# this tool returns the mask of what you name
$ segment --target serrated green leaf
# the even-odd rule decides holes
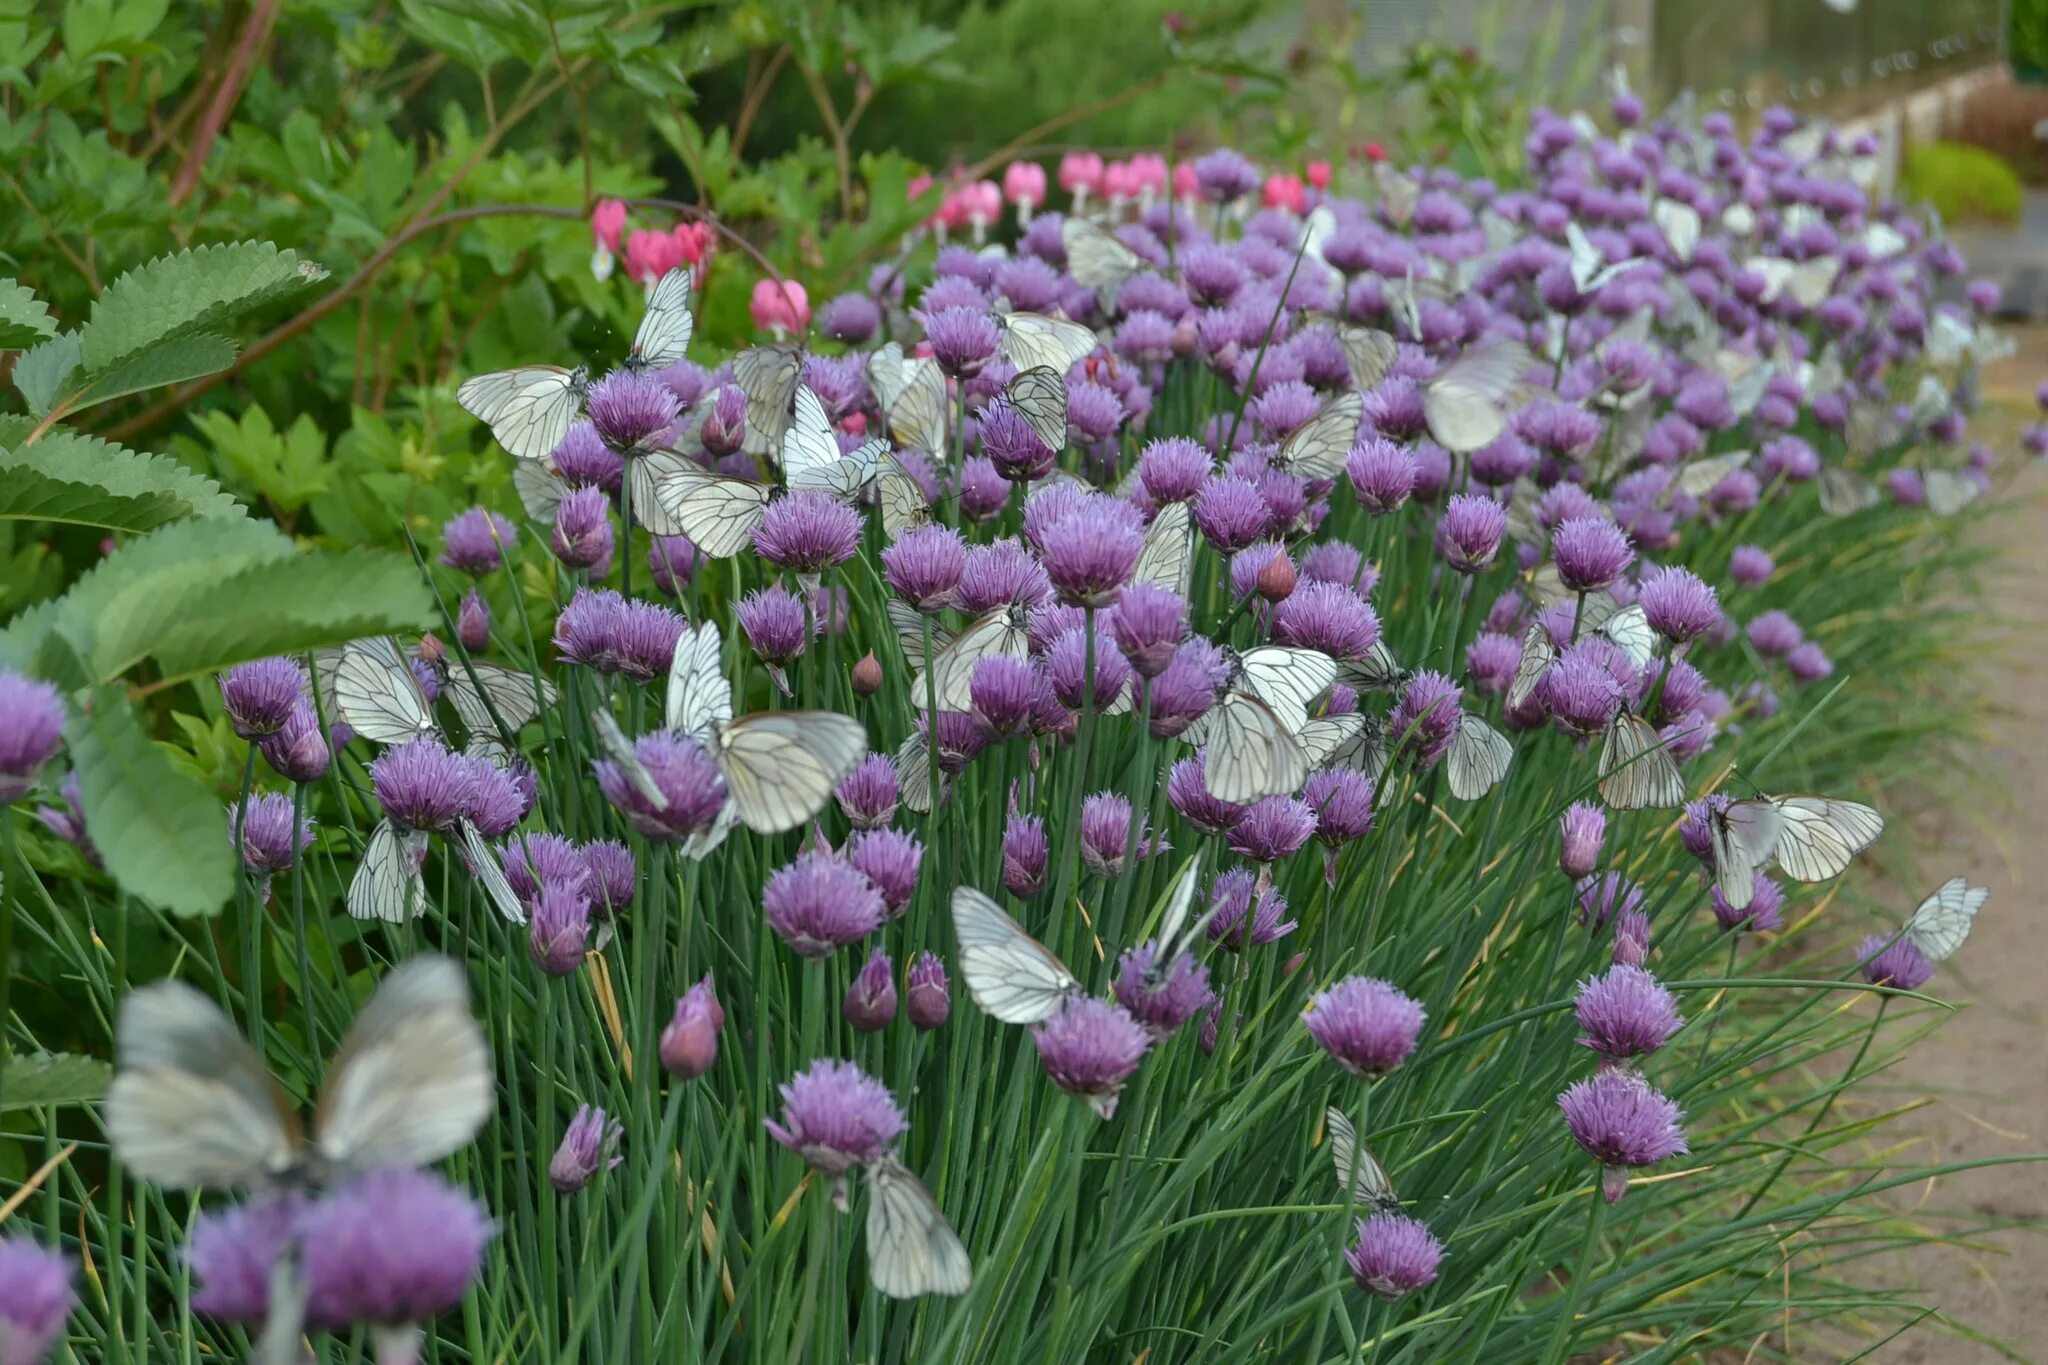
[[[32,291],[11,278],[0,277],[0,350],[20,349],[32,346],[54,335],[58,329],[46,306]]]
[[[111,685],[92,694],[89,708],[75,712],[67,726],[67,743],[79,781],[86,823],[108,873],[129,893],[174,915],[205,915],[217,912],[233,892],[235,867],[225,813],[217,795],[202,782],[180,770],[144,732],[121,687]]]
[[[433,598],[409,557],[383,551],[305,554],[250,569],[205,588],[167,618],[148,651],[168,678],[195,677],[247,659],[301,651],[371,635],[429,628],[436,620]]]
[[[241,517],[244,509],[211,479],[193,472],[168,457],[139,453],[92,437],[58,429],[32,445],[12,450],[0,448],[0,518],[58,522],[142,533],[188,517]]]
[[[13,382],[27,402],[32,412],[39,416],[48,412],[81,362],[78,332],[61,333],[25,352],[16,359],[12,372]]]
[[[34,1054],[13,1058],[6,1066],[0,1094],[0,1111],[81,1104],[101,1099],[111,1078],[111,1067],[104,1061],[78,1054],[54,1054]]]
[[[154,345],[91,380],[77,395],[72,407],[81,409],[128,395],[217,373],[232,365],[239,349],[231,339],[211,333],[175,338]]]
[[[206,331],[257,306],[325,278],[324,269],[270,243],[247,241],[196,248],[157,258],[113,281],[93,304],[91,320],[79,332],[80,356],[89,374],[100,375],[167,339]]]

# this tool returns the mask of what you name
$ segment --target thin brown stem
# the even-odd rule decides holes
[[[841,215],[848,218],[852,216],[852,176],[850,150],[845,127],[837,111],[829,88],[822,74],[799,58],[795,64],[810,93],[832,143],[837,176]]]
[[[236,43],[233,54],[170,186],[169,201],[173,207],[181,205],[197,186],[205,162],[253,74],[260,55],[268,40],[281,6],[281,0],[258,0]]]
[[[779,47],[767,58],[758,73],[751,72],[739,112],[734,123],[730,145],[732,155],[736,160],[740,157],[753,124],[791,54],[791,49],[786,45]]]

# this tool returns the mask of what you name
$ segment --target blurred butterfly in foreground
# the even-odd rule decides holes
[[[961,885],[952,892],[951,909],[959,946],[959,969],[973,999],[983,1011],[1002,1023],[1035,1024],[1053,1016],[1069,996],[1081,993],[1080,983],[1054,954],[1027,933],[989,897],[973,888]]]
[[[1883,819],[1873,808],[1857,803],[1819,796],[1797,795],[1781,797],[1765,796],[1732,802],[1709,815],[1717,888],[1731,910],[1747,909],[1753,896],[1754,873],[1774,863],[1788,878],[1808,884],[1836,877],[1883,832]]]
[[[924,1186],[899,1160],[886,1156],[865,1167],[870,1199],[866,1228],[870,1281],[881,1293],[900,1300],[930,1294],[958,1297],[972,1286],[972,1263],[966,1250]]]

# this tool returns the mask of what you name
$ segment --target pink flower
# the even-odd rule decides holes
[[[1058,170],[1058,181],[1061,187],[1071,193],[1084,193],[1100,188],[1104,175],[1104,162],[1098,154],[1075,152],[1063,155]]]
[[[1309,161],[1305,169],[1305,177],[1309,185],[1319,190],[1327,189],[1332,179],[1332,167],[1330,162],[1326,160]]]
[[[638,229],[627,238],[624,256],[628,275],[631,279],[644,284],[657,279],[684,262],[680,243],[669,233]]]
[[[1192,162],[1183,161],[1174,166],[1172,179],[1174,195],[1178,198],[1189,199],[1198,197],[1200,193],[1199,181]]]
[[[694,267],[701,267],[712,255],[714,244],[714,234],[709,224],[698,222],[694,223],[678,223],[672,232],[684,260]]]
[[[1265,205],[1274,208],[1283,208],[1298,214],[1306,211],[1306,192],[1302,180],[1297,177],[1276,173],[1267,179],[1264,186],[1262,198]]]
[[[1167,189],[1168,173],[1165,159],[1157,154],[1141,154],[1132,156],[1128,163],[1129,172],[1138,193],[1142,195],[1159,195]]]
[[[971,211],[983,224],[995,221],[1002,214],[1003,192],[996,182],[984,179],[973,183],[963,191],[971,196]]]
[[[936,182],[930,174],[921,174],[909,180],[906,190],[908,202],[916,203],[933,189]],[[924,221],[924,226],[934,226],[940,223],[940,212],[935,212]]]
[[[622,236],[627,217],[627,208],[623,201],[616,199],[605,199],[599,201],[592,210],[590,222],[595,242],[609,254],[615,255],[620,252]]]
[[[757,328],[770,331],[779,338],[792,333],[800,333],[807,329],[811,315],[805,288],[796,281],[777,281],[764,279],[757,282],[753,289],[750,304],[750,313]]]
[[[1137,197],[1137,187],[1129,161],[1115,161],[1107,164],[1102,175],[1100,186],[1103,193],[1112,201],[1127,200]]]
[[[1043,167],[1034,162],[1018,161],[1012,163],[1006,168],[1002,184],[1002,192],[1009,202],[1027,209],[1039,206],[1045,201],[1047,190],[1047,177]]]

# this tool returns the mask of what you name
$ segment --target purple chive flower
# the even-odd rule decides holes
[[[1299,850],[1317,831],[1316,813],[1304,802],[1290,796],[1268,796],[1251,805],[1226,837],[1232,851],[1257,863],[1268,864],[1276,862]]]
[[[638,683],[666,675],[672,663],[675,646],[687,624],[679,614],[657,603],[625,598],[610,589],[579,589],[555,621],[554,645],[562,660],[587,666],[600,673],[619,673]]]
[[[1001,340],[1001,329],[985,309],[966,306],[940,308],[925,319],[926,335],[931,344],[933,357],[945,373],[957,379],[975,376],[995,355]]]
[[[770,927],[802,957],[822,959],[844,944],[854,943],[874,932],[882,923],[885,907],[881,893],[865,875],[837,855],[813,850],[805,852],[770,875],[763,890],[763,903]]]
[[[1002,851],[1002,876],[1005,888],[1020,899],[1030,899],[1043,890],[1050,853],[1050,846],[1043,821],[1035,816],[1013,812],[1005,828]]]
[[[1205,198],[1218,203],[1226,203],[1246,196],[1254,192],[1260,184],[1260,176],[1256,167],[1240,153],[1228,148],[1221,148],[1206,154],[1195,161],[1194,170],[1197,184]]]
[[[935,611],[951,604],[966,562],[966,544],[957,531],[947,527],[935,525],[911,529],[881,553],[886,584],[915,608],[923,612]]]
[[[1111,878],[1120,875],[1124,867],[1125,847],[1132,834],[1132,808],[1128,799],[1114,792],[1101,792],[1089,796],[1083,802],[1080,832],[1082,861],[1092,875]],[[1142,859],[1164,850],[1164,843],[1156,837],[1147,840],[1141,827],[1136,845],[1136,856]]]
[[[301,820],[294,835],[293,800],[288,796],[272,793],[252,795],[241,817],[241,854],[245,867],[254,872],[263,874],[290,869],[296,853],[311,845],[313,837],[312,821]],[[231,835],[237,818],[237,808],[227,807]]]
[[[647,562],[655,587],[668,597],[679,597],[688,589],[702,557],[693,542],[683,535],[654,537],[648,548]]]
[[[1751,901],[1745,909],[1737,910],[1730,906],[1717,885],[1711,895],[1716,922],[1724,930],[1746,929],[1753,932],[1769,932],[1782,927],[1782,908],[1785,902],[1784,893],[1775,881],[1762,872],[1755,872],[1753,876]]]
[[[823,492],[798,491],[770,502],[752,536],[753,547],[768,561],[801,574],[818,574],[852,557],[859,545],[862,524],[858,513]]]
[[[0,671],[0,802],[12,802],[32,789],[38,769],[54,755],[61,740],[65,712],[56,687],[14,672]],[[238,718],[234,720],[239,734],[243,722]]]
[[[1209,792],[1202,773],[1203,757],[1199,756],[1176,760],[1169,772],[1167,792],[1169,804],[1203,834],[1226,834],[1242,820],[1249,808],[1222,800]]]
[[[1372,781],[1364,773],[1348,768],[1334,768],[1313,773],[1303,788],[1304,804],[1315,813],[1315,838],[1333,849],[1371,833],[1375,820],[1375,793]]]
[[[923,1031],[935,1030],[945,1024],[950,1014],[950,995],[948,979],[942,960],[927,950],[921,953],[908,972],[906,982],[906,1011],[914,1027]]]
[[[198,1282],[191,1295],[191,1307],[201,1314],[227,1322],[259,1323],[268,1318],[271,1275],[279,1259],[296,1244],[308,1203],[307,1196],[294,1190],[257,1193],[244,1204],[201,1215],[193,1229],[187,1249],[187,1261]],[[11,1267],[0,1273],[0,1282],[11,1286],[16,1282]],[[5,1248],[16,1244],[0,1243],[0,1260],[5,1260]],[[0,1358],[13,1365],[16,1359],[11,1352]]]
[[[1582,983],[1576,999],[1576,1016],[1583,1035],[1579,1041],[1612,1063],[1647,1055],[1661,1048],[1683,1023],[1671,994],[1652,974],[1637,965],[1620,965]]]
[[[1436,535],[1437,551],[1451,567],[1458,572],[1473,573],[1489,564],[1496,555],[1507,528],[1506,511],[1491,499],[1473,494],[1457,494],[1451,498],[1438,524]]]
[[[1796,621],[1782,610],[1770,610],[1752,619],[1747,628],[1748,639],[1758,652],[1768,658],[1786,656],[1804,641],[1803,632]]]
[[[486,840],[500,838],[514,829],[530,810],[537,794],[534,774],[524,760],[515,760],[515,766],[501,768],[486,758],[480,756],[469,759],[476,780],[475,795],[470,812],[471,821]]]
[[[984,456],[970,456],[962,465],[959,477],[959,506],[963,515],[976,522],[986,522],[1002,514],[1008,505],[1012,485],[1003,478],[992,461]]]
[[[1383,980],[1353,975],[1314,995],[1302,1017],[1312,1037],[1346,1072],[1367,1079],[1386,1074],[1407,1059],[1415,1049],[1426,1014],[1421,1004]]]
[[[967,613],[981,614],[1003,605],[1037,606],[1052,598],[1052,588],[1043,566],[1019,541],[1007,539],[969,549],[958,588],[959,605]]]
[[[1087,666],[1088,632],[1084,629],[1071,629],[1062,632],[1052,643],[1045,660],[1045,679],[1052,696],[1063,706],[1077,712],[1084,703],[1084,683],[1088,681]],[[1095,668],[1089,690],[1093,706],[1099,710],[1116,700],[1129,682],[1130,670],[1128,663],[1098,624],[1095,647]]]
[[[1639,968],[1646,962],[1650,947],[1650,929],[1647,915],[1639,909],[1627,909],[1616,917],[1611,954],[1611,965]]]
[[[1623,700],[1622,687],[1605,665],[1601,642],[1590,639],[1565,649],[1546,672],[1536,691],[1538,699],[1560,729],[1575,736],[1584,737],[1599,733],[1614,717]]]
[[[1121,1005],[1091,997],[1078,996],[1069,998],[1054,1015],[1033,1027],[1032,1037],[1048,1075],[1062,1091],[1084,1098],[1100,1119],[1113,1117],[1121,1090],[1151,1045],[1152,1035]]]
[[[1138,475],[1148,497],[1158,504],[1189,501],[1199,493],[1211,474],[1213,462],[1210,452],[1194,440],[1181,436],[1152,441],[1142,452],[1137,465]]]
[[[1151,733],[1157,738],[1172,738],[1181,734],[1211,708],[1224,679],[1224,667],[1221,652],[1206,639],[1191,638],[1177,649],[1173,661],[1150,684],[1152,707]]]
[[[708,829],[726,804],[724,780],[700,744],[664,730],[647,734],[634,742],[634,754],[666,804],[654,803],[616,762],[602,759],[592,764],[601,792],[641,835],[654,840],[679,840]]]
[[[614,841],[594,841],[584,845],[578,853],[590,877],[590,885],[596,907],[607,913],[615,913],[631,906],[637,886],[637,870],[632,853],[624,844]]]
[[[589,421],[575,422],[552,454],[553,465],[565,484],[572,488],[596,487],[615,496],[623,486],[625,471],[624,459],[607,445]]]
[[[621,371],[606,376],[591,386],[585,404],[590,423],[607,446],[621,454],[652,448],[663,434],[674,428],[682,409],[676,394],[654,376]]]
[[[281,731],[295,710],[304,704],[307,682],[304,667],[291,657],[274,656],[235,665],[219,677],[222,699],[235,734],[247,740],[260,740]],[[21,769],[31,773],[55,748],[63,713],[54,688],[13,675],[5,675],[0,684],[0,713],[17,712],[23,720],[7,728],[42,747],[42,753]],[[14,755],[0,753],[0,770],[15,771]],[[13,739],[13,732],[0,738]]]
[[[571,1195],[585,1188],[599,1171],[616,1167],[624,1159],[616,1154],[623,1134],[623,1125],[610,1120],[603,1109],[580,1104],[549,1164],[550,1180],[559,1194]]]
[[[554,833],[536,832],[514,837],[499,850],[499,858],[508,883],[517,898],[529,908],[543,886],[562,886],[574,891],[588,890],[592,879],[591,866],[571,841]]]
[[[325,776],[331,761],[329,744],[318,723],[316,712],[310,703],[301,700],[279,731],[259,741],[259,748],[267,763],[281,776],[295,783],[309,783]]]
[[[664,1028],[659,1041],[659,1056],[664,1069],[679,1079],[693,1080],[708,1072],[715,1063],[718,1055],[718,1034],[726,1022],[725,1013],[717,999],[711,976],[707,974],[678,999],[670,1023]]]
[[[1934,965],[1912,941],[1902,936],[1890,938],[1880,935],[1871,935],[1861,939],[1857,951],[1863,977],[1870,984],[1915,992],[1934,975]]]
[[[1256,483],[1234,477],[1224,477],[1208,483],[1195,499],[1193,510],[1194,521],[1201,533],[1221,554],[1235,554],[1251,546],[1264,535],[1270,519],[1270,510]]]
[[[750,593],[737,604],[736,615],[751,645],[764,661],[779,668],[805,653],[813,625],[803,599],[777,585]]]
[[[867,878],[881,894],[886,918],[899,918],[915,892],[924,848],[914,836],[896,830],[878,829],[857,833],[848,840],[845,851],[848,861]]]
[[[1168,667],[1186,633],[1187,603],[1174,591],[1146,583],[1133,583],[1121,590],[1109,625],[1121,652],[1141,677],[1155,678]]]
[[[485,1248],[496,1229],[480,1203],[429,1171],[388,1167],[358,1175],[310,1205],[298,1222],[300,1264],[309,1293],[307,1319],[316,1324],[368,1323],[394,1325],[425,1322],[458,1305],[481,1266]]]
[[[1713,629],[1722,618],[1718,598],[1713,588],[1689,570],[1681,567],[1659,568],[1644,577],[1638,599],[1651,626],[1668,640],[1681,643],[1700,637]]]
[[[7,1365],[35,1365],[45,1357],[63,1333],[64,1323],[75,1305],[71,1261],[60,1253],[46,1250],[23,1237],[0,1239],[0,1330],[0,1361]]]
[[[456,635],[463,648],[473,653],[484,650],[488,646],[491,626],[491,612],[476,588],[472,587],[465,593],[458,610]]]
[[[1379,619],[1370,606],[1347,586],[1313,581],[1300,585],[1277,606],[1274,613],[1274,636],[1282,644],[1317,650],[1338,659],[1363,658],[1379,641],[1381,632]]]
[[[530,907],[529,956],[534,966],[547,975],[558,977],[572,976],[582,963],[591,927],[591,904],[582,887],[553,883],[541,883]]]
[[[1816,642],[1808,640],[1797,645],[1786,654],[1785,662],[1789,671],[1797,681],[1804,683],[1819,681],[1831,675],[1833,671],[1832,661]]]
[[[1378,1212],[1356,1223],[1357,1242],[1345,1252],[1345,1261],[1361,1290],[1391,1301],[1435,1281],[1444,1250],[1425,1222],[1400,1213]]]
[[[1056,452],[1048,447],[1022,412],[1007,401],[997,401],[984,408],[978,421],[981,451],[1002,479],[1009,483],[1027,483],[1046,477],[1056,465]]]
[[[59,787],[59,795],[63,803],[62,807],[38,806],[35,811],[36,818],[56,837],[74,845],[85,859],[95,867],[101,866],[101,859],[88,834],[82,809],[80,784],[76,771],[66,775]]]
[[[887,1087],[847,1061],[822,1058],[778,1088],[784,1104],[782,1121],[764,1120],[774,1140],[800,1156],[811,1166],[834,1177],[883,1157],[908,1125]]]
[[[1299,577],[1308,582],[1338,585],[1362,594],[1369,594],[1377,577],[1376,570],[1369,575],[1362,555],[1356,548],[1342,541],[1322,541],[1308,548],[1301,556]]]
[[[1208,970],[1189,953],[1180,953],[1155,989],[1145,979],[1152,972],[1161,948],[1156,942],[1148,942],[1121,955],[1112,989],[1123,1008],[1144,1027],[1155,1042],[1164,1040],[1197,1015],[1208,1010],[1215,998],[1209,986]]]
[[[828,338],[852,345],[860,345],[872,338],[881,327],[882,319],[880,306],[868,295],[860,293],[845,293],[831,299],[818,311],[817,320],[820,332]]]
[[[502,565],[502,547],[512,542],[518,533],[512,523],[482,507],[471,507],[447,523],[443,530],[444,549],[439,561],[444,565],[475,577],[496,571]]]
[[[716,460],[732,455],[740,450],[744,440],[746,427],[746,395],[737,385],[727,384],[719,389],[709,403],[705,418],[699,430],[699,439],[707,453]]]
[[[1552,552],[1560,578],[1568,589],[1577,592],[1588,592],[1606,588],[1616,581],[1634,560],[1634,551],[1626,534],[1612,522],[1603,518],[1577,517],[1562,522],[1552,533]]]
[[[393,822],[414,830],[449,831],[474,810],[477,791],[477,773],[468,759],[447,749],[438,738],[424,737],[389,748],[371,764],[371,777],[378,802]]]
[[[887,755],[869,754],[849,772],[836,789],[835,796],[842,812],[857,830],[875,829],[888,825],[893,818],[900,800],[897,771]]]
[[[1067,600],[1085,605],[1106,606],[1114,601],[1118,590],[1129,580],[1143,546],[1144,529],[1141,516],[1130,504],[1100,496],[1086,499],[1061,516],[1046,529],[1041,544],[1046,571],[1055,589]]]
[[[1398,746],[1414,754],[1418,765],[1427,767],[1439,761],[1448,750],[1457,730],[1461,713],[1462,690],[1448,678],[1432,670],[1418,670],[1411,679],[1387,720],[1387,734]]]
[[[1085,442],[1094,443],[1106,442],[1119,430],[1128,414],[1122,400],[1116,391],[1103,385],[1085,381],[1070,384],[1068,416],[1071,431]]]
[[[1475,690],[1484,695],[1501,695],[1511,684],[1521,659],[1521,643],[1515,636],[1493,631],[1485,631],[1478,635],[1466,649],[1466,673]]]
[[[1560,868],[1567,877],[1577,881],[1589,877],[1598,866],[1606,831],[1606,815],[1597,803],[1582,801],[1570,805],[1560,818]]]
[[[1565,461],[1576,460],[1591,450],[1601,434],[1601,422],[1597,416],[1573,404],[1554,401],[1539,401],[1518,413],[1514,420],[1515,429],[1522,439],[1552,458]]]
[[[842,1003],[842,1017],[858,1032],[868,1033],[881,1031],[895,1019],[899,1003],[892,962],[885,952],[877,945],[850,985]]]
[[[1410,498],[1417,484],[1418,468],[1415,459],[1403,448],[1381,436],[1362,436],[1351,452],[1345,470],[1358,503],[1375,516],[1394,512]]]
[[[1578,885],[1578,904],[1582,921],[1591,932],[1599,932],[1619,914],[1640,908],[1644,897],[1642,888],[1619,872],[1610,871],[1604,875],[1584,878]]]
[[[1627,1190],[1627,1169],[1648,1166],[1688,1150],[1678,1105],[1654,1089],[1638,1073],[1622,1068],[1604,1068],[1589,1078],[1576,1082],[1560,1095],[1559,1103],[1573,1140],[1604,1165],[1603,1194],[1610,1203],[1617,1202]]]
[[[594,486],[575,489],[568,493],[557,508],[551,545],[558,560],[568,568],[592,571],[600,575],[609,570],[614,548],[613,532],[610,520],[610,500],[602,489]]]

